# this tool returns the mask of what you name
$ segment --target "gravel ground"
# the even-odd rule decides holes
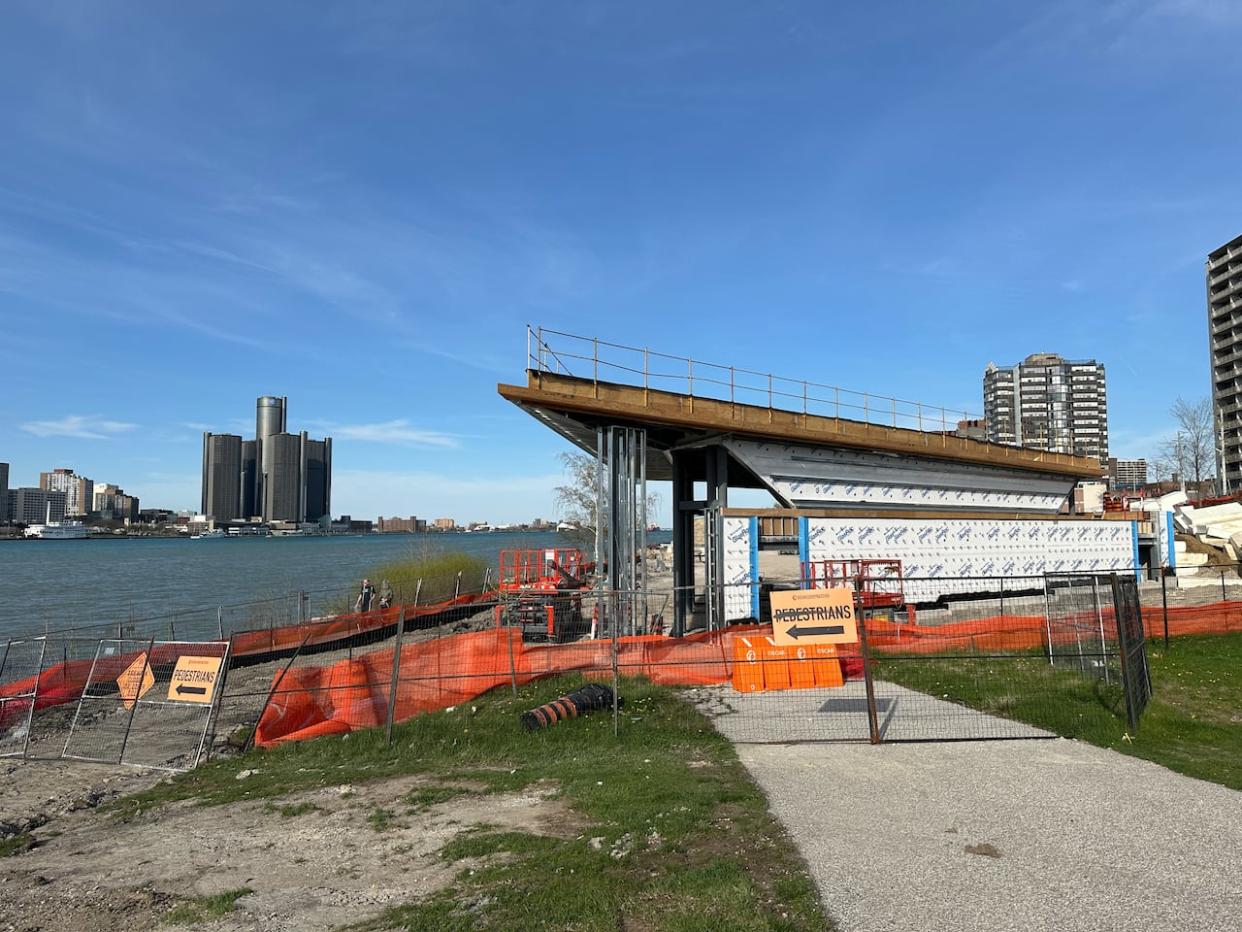
[[[904,930],[1162,930],[1242,930],[1242,793],[1173,773],[1154,764],[1068,740],[1039,741],[867,746],[834,744],[740,745],[737,750],[808,862],[827,906],[846,932],[900,932]]]

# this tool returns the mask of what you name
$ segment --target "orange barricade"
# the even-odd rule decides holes
[[[732,681],[733,688],[740,692],[755,692],[764,690],[763,666],[760,660],[760,653],[757,642],[760,638],[734,637],[734,661]]]

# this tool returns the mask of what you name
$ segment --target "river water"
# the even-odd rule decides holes
[[[319,594],[310,599],[312,609],[344,594],[378,566],[405,557],[439,551],[459,551],[482,558],[494,566],[501,548],[572,546],[561,534],[544,532],[261,538],[210,540],[168,539],[129,539],[69,541],[0,541],[0,639],[64,628],[181,613],[216,613],[216,606],[250,602],[302,591]],[[651,535],[652,542],[670,539],[666,532]],[[477,590],[481,580],[462,584]]]

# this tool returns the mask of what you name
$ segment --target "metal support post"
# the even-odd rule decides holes
[[[860,593],[855,589],[854,598],[854,609],[860,643],[860,650],[863,664],[870,743],[877,746],[883,740],[879,728],[878,715],[874,686],[871,654],[865,620],[863,613]]]
[[[1092,590],[1094,605],[1099,631],[1101,646],[1101,654],[1106,684],[1110,682],[1108,667],[1108,653],[1105,638],[1104,626],[1098,588],[1098,577],[1092,576]],[[1116,606],[1114,602],[1114,611],[1116,611]]]
[[[396,628],[394,649],[390,680],[390,688],[388,697],[385,734],[386,738],[386,744],[391,745],[393,727],[399,682],[400,667],[405,623],[405,607],[402,603]]]
[[[301,652],[312,633],[309,629],[303,636],[298,646],[290,657],[269,689],[264,702],[256,718],[254,727],[248,736],[243,750],[247,751],[253,748],[257,733],[257,729],[268,706],[282,683],[288,671]]]
[[[47,642],[45,637],[41,643],[40,655],[28,711],[26,732],[23,746],[22,757],[23,761],[28,759],[28,753],[33,725],[34,712],[36,707]],[[94,666],[93,660],[91,670],[93,674]],[[75,723],[77,713],[75,711]],[[97,651],[96,660],[98,655]]]
[[[692,612],[694,575],[693,532],[693,513],[688,507],[693,497],[693,480],[685,452],[675,451],[672,455],[672,490],[674,615],[671,634],[676,638],[684,635]]]
[[[504,632],[507,642],[510,667],[512,695],[516,697],[518,693],[518,686],[516,672],[516,666],[514,650],[514,631],[510,629],[507,625],[502,625],[500,630]],[[519,638],[521,629],[517,629]]]
[[[139,695],[135,694],[120,747],[117,763],[123,763],[125,751],[131,731],[134,718],[141,699]],[[144,662],[144,667],[138,678],[137,682],[141,684],[150,668],[154,643],[154,636],[149,642]]]
[[[221,676],[212,697],[204,727],[191,769],[198,766],[205,753],[208,760],[215,741],[219,711],[223,704],[227,683],[228,674],[231,663],[232,638],[224,645],[224,653],[221,665]],[[210,744],[208,739],[210,733]]]
[[[1169,646],[1169,620],[1168,611],[1167,588],[1168,568],[1164,567],[1161,573],[1162,607],[1164,645],[1167,652]]]
[[[617,641],[617,626],[618,616],[615,609],[612,614],[613,618],[612,625],[611,655],[612,677],[614,738],[619,734],[619,671]],[[612,597],[615,601],[617,597],[614,592]]]

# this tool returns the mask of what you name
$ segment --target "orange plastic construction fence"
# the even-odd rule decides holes
[[[524,645],[516,631],[488,630],[405,646],[402,652],[397,720],[468,699],[498,685],[576,670],[610,669],[609,641],[590,641],[564,645]],[[333,666],[292,668],[276,692],[256,734],[260,744],[312,736],[316,727],[330,733],[385,720],[392,661],[392,650],[378,650],[344,663],[346,668],[323,677]],[[878,653],[934,654],[957,651],[998,652],[1038,648],[1046,644],[1048,623],[1043,616],[1006,615],[940,626],[921,626],[869,620],[870,641]],[[654,635],[622,639],[618,659],[622,674],[640,674],[669,685],[700,685],[727,681],[733,659],[732,637],[749,632],[770,633],[770,628],[749,627],[677,639]],[[397,625],[401,607],[337,617],[330,620],[237,634],[233,638],[233,658],[254,660],[316,647],[324,649],[364,633],[382,637],[385,629]],[[39,673],[0,685],[0,729],[25,719],[33,699],[35,710],[78,700],[92,664],[88,659],[53,663]],[[1242,632],[1242,601],[1221,601],[1210,604],[1167,609],[1170,636]],[[408,619],[471,611],[471,606],[492,596],[472,594],[430,605],[404,608]],[[152,665],[171,663],[182,653],[194,653],[193,643],[157,645]],[[1149,638],[1164,636],[1164,613],[1160,607],[1143,608],[1144,625]],[[1075,635],[1073,629],[1053,624],[1053,643],[1068,643]],[[1093,621],[1089,613],[1076,620],[1080,629]],[[853,673],[846,651],[842,652],[847,677]],[[1105,611],[1105,624],[1112,625],[1112,610]],[[514,648],[510,671],[509,644]],[[125,655],[131,661],[140,651]]]

